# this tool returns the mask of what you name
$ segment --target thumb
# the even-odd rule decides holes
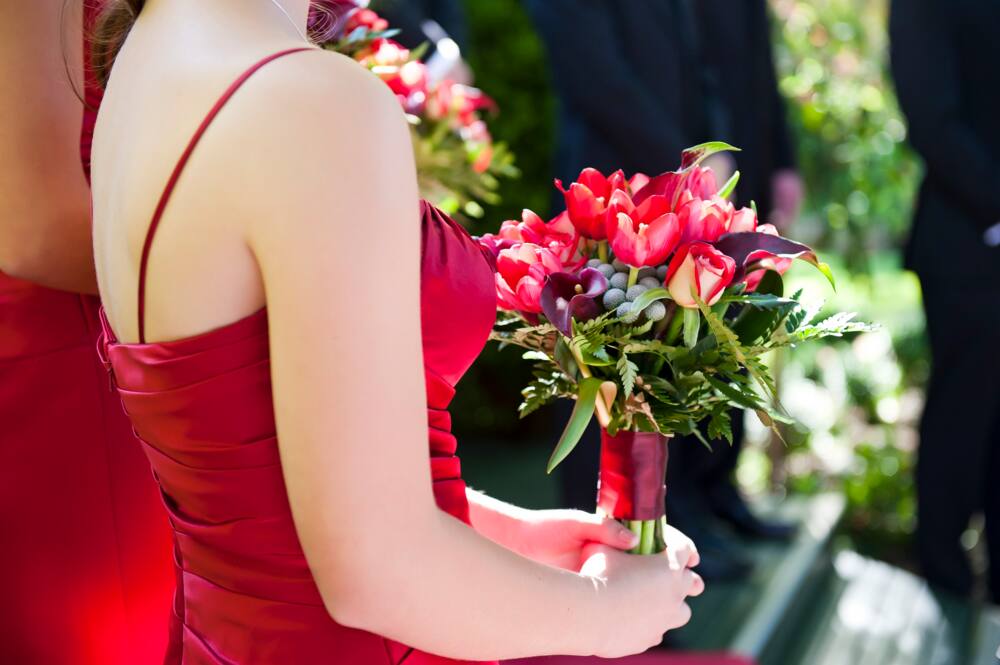
[[[626,550],[635,547],[638,543],[639,537],[613,518],[605,517],[600,522],[593,525],[586,535],[590,540],[616,548]]]

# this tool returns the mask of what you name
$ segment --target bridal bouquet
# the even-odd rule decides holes
[[[595,413],[603,432],[598,497],[598,509],[622,522],[641,538],[634,553],[647,554],[662,551],[667,443],[672,434],[694,435],[707,444],[698,424],[706,420],[708,438],[732,440],[731,408],[752,409],[769,428],[788,420],[776,405],[774,380],[763,358],[769,351],[808,340],[869,329],[846,312],[815,322],[817,312],[799,303],[799,293],[785,295],[782,276],[795,259],[813,264],[833,283],[832,273],[809,247],[779,236],[774,226],[759,223],[755,209],[737,209],[726,199],[735,187],[740,173],[718,188],[712,171],[699,165],[712,153],[736,148],[716,141],[685,150],[680,170],[650,178],[639,173],[628,179],[620,170],[607,176],[588,168],[568,188],[555,181],[565,198],[566,210],[547,223],[527,209],[519,221],[505,221],[498,232],[479,239],[496,256],[496,286],[500,311],[492,339],[526,349],[523,357],[534,363],[534,380],[523,390],[522,417],[559,397],[576,400],[575,408],[548,463],[549,473],[572,451]]]
[[[483,213],[480,203],[498,203],[499,178],[519,176],[512,154],[503,143],[494,142],[482,114],[497,111],[495,102],[478,89],[448,80],[432,82],[425,63],[421,61],[427,46],[408,50],[391,38],[399,33],[375,12],[350,0],[326,0],[348,6],[346,22],[338,23],[319,40],[324,48],[342,53],[360,62],[383,80],[397,96],[411,124],[418,175],[422,196],[449,214],[462,213],[471,217],[480,217]]]

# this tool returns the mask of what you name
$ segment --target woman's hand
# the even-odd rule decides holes
[[[525,510],[520,514],[518,524],[514,527],[508,547],[526,557],[553,566],[578,572],[584,561],[584,548],[588,545],[598,544],[621,550],[628,550],[637,545],[638,537],[614,519],[575,510]]]
[[[664,632],[684,626],[692,615],[685,598],[700,595],[704,589],[704,581],[690,569],[699,563],[698,553],[692,541],[679,531],[668,526],[664,534],[667,549],[660,554],[645,556],[629,555],[603,545],[594,544],[584,547],[585,560],[580,572],[585,576],[592,578],[609,609],[608,616],[613,617],[616,629],[606,637],[603,643],[596,646],[595,655],[606,658],[615,658],[642,652],[661,643]]]

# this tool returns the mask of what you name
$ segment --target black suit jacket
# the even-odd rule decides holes
[[[727,122],[717,137],[741,148],[735,156],[741,176],[736,198],[744,205],[755,199],[762,216],[771,211],[771,178],[776,170],[795,167],[793,147],[788,128],[785,106],[778,89],[772,54],[771,33],[766,0],[696,0],[703,47],[702,57],[715,79]]]
[[[628,174],[639,171],[654,174],[679,166],[681,150],[709,138],[699,70],[683,40],[692,37],[686,18],[678,14],[677,3],[685,0],[525,0],[526,6],[546,46],[559,110],[559,130],[556,171],[561,179],[574,179],[583,167],[592,166],[605,172],[622,167]]]
[[[899,101],[909,123],[909,139],[927,165],[907,253],[907,265],[925,277],[992,280],[994,287],[1000,274],[1000,249],[987,247],[981,238],[984,230],[1000,221],[1000,41],[996,32],[1000,22],[1000,3],[995,0],[892,0],[890,20],[891,60]]]

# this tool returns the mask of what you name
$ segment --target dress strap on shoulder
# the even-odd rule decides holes
[[[175,187],[189,159],[200,140],[217,115],[232,97],[252,75],[269,63],[287,55],[314,49],[310,47],[296,47],[272,54],[258,61],[242,73],[223,93],[207,114],[189,141],[173,170],[160,197],[148,228],[142,250],[139,269],[137,310],[139,343],[145,343],[145,293],[147,265],[153,238]]]

